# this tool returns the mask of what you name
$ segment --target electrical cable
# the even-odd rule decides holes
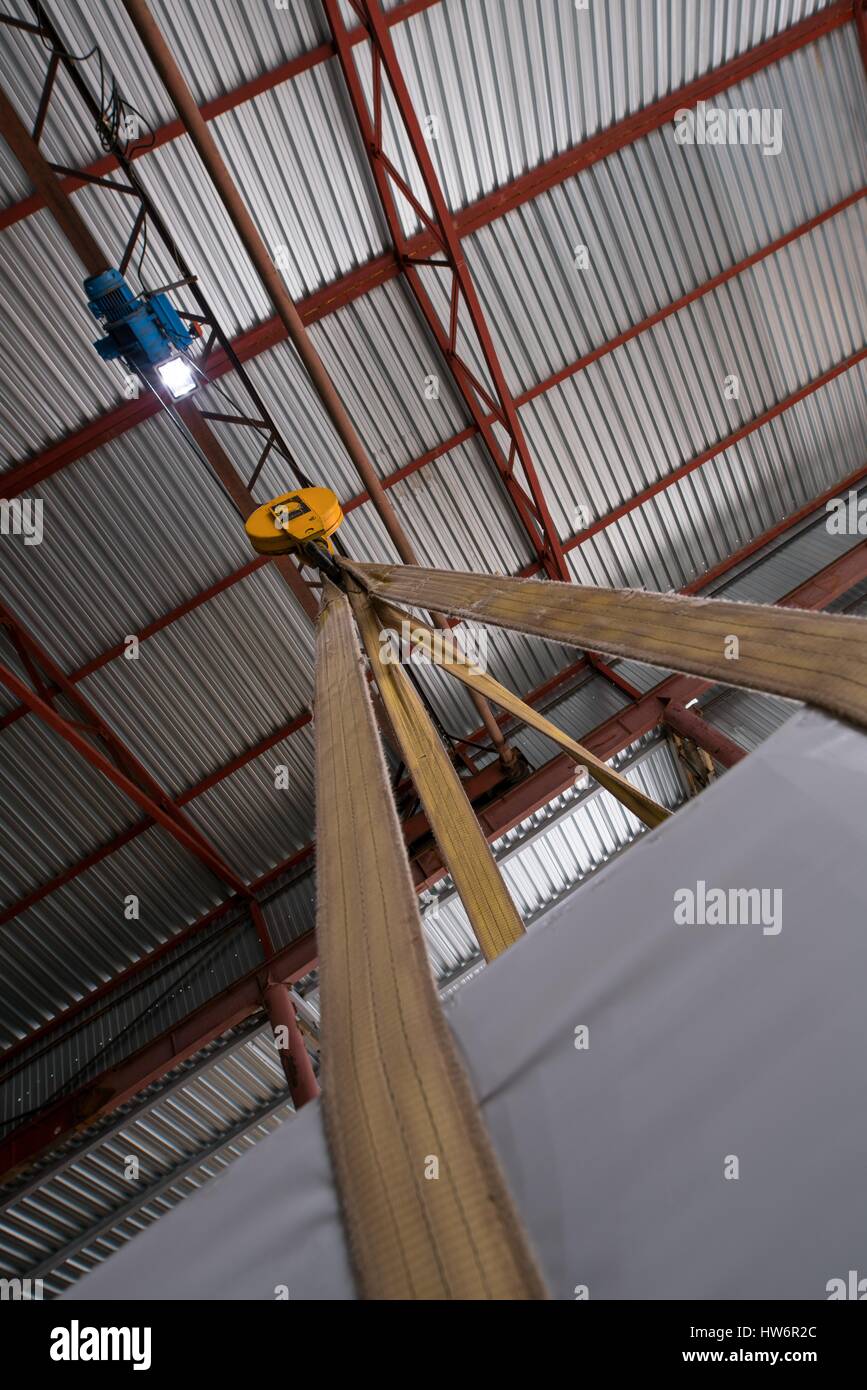
[[[465,735],[452,735],[446,731],[446,737],[454,744],[458,743],[468,745],[490,754],[498,755],[498,750],[490,745],[481,743]]]
[[[54,41],[44,28],[47,18],[40,4],[33,2],[32,7],[36,15],[39,38],[43,46],[55,58],[78,64],[85,64],[95,56],[98,64],[100,93],[99,112],[95,127],[102,149],[113,154],[119,147],[125,159],[132,160],[139,151],[147,151],[155,146],[155,133],[150,122],[139,109],[121,95],[115,78],[107,71],[102,50],[99,44],[94,44],[86,53],[78,54],[68,51]],[[137,265],[137,273],[142,292],[146,292],[143,277],[143,264],[148,248],[148,217],[145,208],[141,231],[141,250]],[[128,135],[130,128],[129,117],[135,117],[138,131],[143,125],[147,133],[146,139]]]
[[[36,19],[39,38],[44,48],[67,63],[69,76],[95,121],[101,145],[115,156],[140,199],[143,211],[141,248],[138,257],[137,272],[142,294],[146,296],[149,292],[143,278],[144,261],[149,249],[148,226],[151,218],[168,254],[187,277],[189,272],[176,242],[154,206],[149,206],[149,198],[130,164],[137,153],[154,147],[156,139],[152,125],[134,105],[121,96],[113,77],[108,78],[101,48],[96,44],[85,53],[74,53],[66,48],[39,0],[29,0]],[[267,419],[269,413],[248,378],[245,370],[230,341],[220,328],[203,294],[196,286],[192,295],[215,330],[217,338],[257,406]],[[278,427],[272,422],[273,448],[288,462],[303,486],[311,486],[284,440]],[[99,101],[92,95],[81,74],[74,71],[75,66],[94,58],[98,61],[100,86]],[[126,133],[130,114],[136,117],[147,129],[147,138],[120,139],[121,129]],[[243,413],[233,401],[237,413]]]
[[[191,368],[202,378],[203,383],[215,391],[240,415],[244,414],[243,408],[226,388],[214,379],[210,378],[197,361],[186,352],[180,352]],[[281,439],[277,438],[273,445],[283,456],[292,468],[301,487],[312,487],[313,483],[304,473],[293,454]],[[258,426],[252,426],[257,432],[261,434]]]
[[[174,969],[188,958],[206,947],[212,948],[239,925],[236,920],[226,924],[210,936],[205,936],[186,952],[169,960],[144,981],[139,981],[128,993],[110,999],[108,1003],[83,1020],[80,1027],[88,1026],[122,1004],[138,990],[146,988],[167,971]],[[50,1103],[58,1099],[96,1062],[104,1062],[105,1048],[98,1055],[90,1058],[35,1109],[19,1113],[11,1119],[0,1121],[0,1128],[6,1128],[42,1111]],[[174,989],[184,983],[193,970],[209,962],[206,955],[202,960],[194,962],[186,973],[174,980],[112,1038],[109,1047],[113,1047],[154,1008],[165,1002]],[[0,1085],[10,1081],[21,1071],[50,1053],[57,1046],[57,1042],[49,1042],[35,1052],[29,1054],[19,1063],[0,1077]],[[72,1029],[60,1041],[66,1043],[79,1029]],[[249,922],[244,919],[243,926]]]

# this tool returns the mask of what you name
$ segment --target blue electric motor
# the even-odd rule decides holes
[[[136,297],[117,268],[108,270],[83,282],[91,311],[108,332],[93,345],[104,360],[123,359],[131,366],[141,370],[157,367],[172,357],[175,351],[185,351],[196,339],[197,333],[186,326],[165,294],[159,293],[146,297]]]

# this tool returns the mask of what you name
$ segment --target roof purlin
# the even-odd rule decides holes
[[[334,57],[333,43],[325,42],[201,105],[203,119],[210,121],[299,76]],[[0,231],[25,219],[41,209],[45,205],[38,194],[34,193],[0,211]],[[179,119],[172,119],[153,131],[153,143],[134,148],[131,158],[138,159],[184,135],[185,127]],[[389,11],[387,23],[395,25],[437,4],[441,0],[404,0]],[[101,178],[114,172],[119,165],[111,153],[99,157],[81,171],[90,178]],[[69,194],[85,186],[88,180],[68,174],[62,181],[63,191]],[[359,27],[351,31],[350,42],[356,44],[364,41],[367,34]],[[26,27],[12,17],[4,15],[0,22],[19,27]],[[32,32],[38,33],[37,27],[32,25]]]
[[[284,971],[284,978],[297,981],[317,964],[315,933],[311,930],[265,960],[217,996],[202,1005],[134,1053],[85,1083],[79,1090],[58,1097],[0,1143],[0,1175],[12,1171],[58,1141],[66,1133],[107,1113],[261,1006],[259,980]],[[683,702],[714,685],[714,681],[674,674],[583,737],[584,744],[599,756],[609,758],[660,721],[670,700]],[[544,788],[542,804],[554,798],[574,781],[574,763],[561,753],[480,815],[487,839],[493,840],[533,812],[520,803],[530,784]],[[867,576],[867,542],[838,558],[781,599],[780,605],[824,607],[835,592],[830,576],[837,568],[845,573],[847,586]],[[160,954],[232,906],[231,902],[222,904],[158,949]],[[61,1023],[57,1018],[5,1051],[3,1062]],[[251,885],[254,891],[287,869],[282,864]],[[94,1000],[96,991],[64,1012],[67,1018]],[[292,856],[293,864],[312,853],[312,845]],[[143,967],[148,956],[124,973],[124,979]],[[116,981],[97,991],[104,994]],[[509,809],[496,813],[499,805]]]
[[[4,1061],[87,1006],[138,971],[144,969],[155,960],[231,908],[233,900],[227,899],[129,967],[117,977],[94,990],[26,1037],[13,1044],[0,1055],[0,1061]],[[814,498],[810,502],[743,546],[718,565],[683,588],[683,593],[695,593],[732,570],[762,547],[784,535],[808,516],[819,509],[843,487],[852,486],[867,478],[867,464],[834,487]],[[269,870],[250,886],[254,891],[258,891],[307,858],[313,851],[312,844],[290,854],[288,859]],[[571,677],[582,663],[572,663],[565,670],[524,696],[526,702],[533,703],[547,694],[566,677]],[[640,700],[625,708],[598,728],[613,728],[640,705]],[[218,771],[205,780],[200,789],[204,790],[221,779],[222,773]],[[198,791],[194,787],[177,799],[186,803],[197,795]],[[603,752],[596,750],[599,756],[611,757],[616,749]],[[652,694],[652,690],[640,699],[645,702]],[[795,590],[785,597],[791,602]],[[806,583],[812,586],[815,577]],[[626,743],[639,735],[633,734]]]
[[[568,580],[569,574],[557,534],[544,497],[513,398],[463,253],[456,224],[442,189],[381,10],[376,4],[356,5],[369,26],[373,64],[374,108],[372,117],[337,0],[323,0],[364,149],[370,165],[399,265],[418,307],[450,371],[453,382],[483,438],[488,453],[505,486],[511,504],[545,570],[552,578]],[[432,212],[428,216],[413,197],[412,201],[436,240],[436,259],[429,262],[447,270],[450,278],[450,306],[448,330],[422,283],[416,259],[409,254],[397,206],[396,189],[412,199],[411,190],[382,149],[382,94],[383,78],[398,111]],[[480,384],[457,348],[461,319],[469,323],[484,360],[493,396]],[[495,422],[507,437],[508,456],[494,429]],[[530,495],[514,474],[519,461]]]
[[[519,406],[536,398],[691,303],[699,299],[861,200],[867,193],[867,188],[860,188],[836,204],[716,275],[700,286],[668,304],[516,397]],[[246,563],[206,590],[145,626],[137,634],[140,640],[169,625],[267,561],[260,558]],[[388,489],[475,436],[477,428],[472,424],[384,478],[383,487]],[[69,675],[75,682],[105,665],[121,648],[117,645]],[[366,492],[359,492],[342,505],[344,513],[352,512],[369,499]],[[21,716],[23,708],[19,707],[0,718],[0,731]],[[565,545],[580,544],[580,540],[572,537]]]
[[[512,180],[453,216],[458,234],[463,238],[668,122],[677,110],[718,93],[854,19],[851,5],[845,0],[823,10],[615,124]],[[15,496],[154,414],[158,406],[135,399],[115,407],[65,439],[55,442],[35,456],[7,471],[4,477],[5,496]],[[400,265],[391,251],[300,300],[297,307],[306,326],[400,274]],[[240,335],[233,345],[242,363],[284,340],[287,334],[280,320],[273,317]],[[417,259],[436,251],[436,239],[425,230],[407,240],[406,253]],[[209,363],[209,376],[217,378],[230,369],[230,363],[217,351]]]

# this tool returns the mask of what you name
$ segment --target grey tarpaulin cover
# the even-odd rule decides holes
[[[867,1069],[865,1063],[867,951],[867,736],[803,709],[748,759],[544,917],[526,938],[450,998],[446,1012],[465,1056],[489,1129],[554,1296],[569,1299],[584,1285],[592,1298],[825,1299],[827,1281],[867,1269]],[[314,1103],[68,1291],[67,1298],[270,1299],[285,1285],[291,1298],[340,1299],[354,1295],[318,1105]],[[781,929],[774,935],[757,925],[676,925],[673,895],[701,881],[710,889],[781,889]],[[575,1029],[589,1027],[589,1047],[577,1049]],[[740,1177],[725,1178],[725,1164],[737,1157]]]

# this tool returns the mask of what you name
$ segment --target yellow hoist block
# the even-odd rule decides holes
[[[300,489],[280,495],[255,510],[246,520],[245,529],[254,549],[259,553],[272,554],[286,553],[308,542],[322,544],[333,554],[333,546],[329,538],[338,529],[344,518],[336,495],[327,488],[314,487]]]

